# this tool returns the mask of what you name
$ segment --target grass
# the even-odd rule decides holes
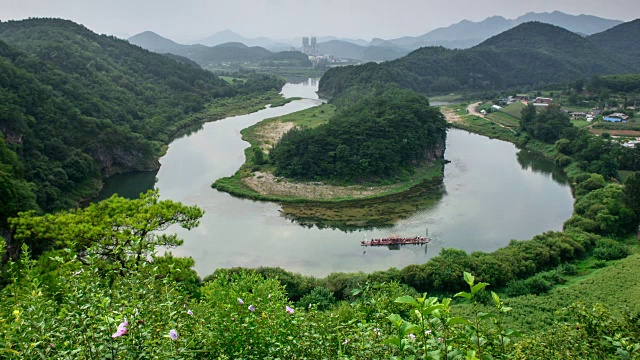
[[[521,142],[520,137],[508,129],[504,128],[485,118],[466,114],[466,105],[462,104],[450,107],[454,111],[463,119],[463,123],[452,123],[450,126],[475,133],[492,138],[498,139],[511,142],[517,144]]]
[[[527,106],[522,103],[518,101],[502,108],[501,111],[518,119],[522,118],[521,117],[521,111]]]
[[[590,122],[589,122],[585,120],[573,119],[570,120],[573,125],[578,128],[582,128],[590,125],[594,123]]]
[[[487,118],[505,126],[512,127],[519,127],[520,125],[519,119],[512,116],[506,113],[504,113],[500,111],[496,112],[494,112],[487,115]]]
[[[246,79],[241,78],[237,78],[228,76],[220,76],[218,77],[224,80],[230,84],[233,84],[235,79],[235,81],[239,81],[243,83],[246,82]]]

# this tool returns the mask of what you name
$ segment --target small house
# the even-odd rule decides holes
[[[515,98],[516,98],[517,101],[527,101],[529,100],[529,96],[526,94],[517,94]]]
[[[574,112],[570,114],[574,119],[586,118],[587,117],[587,113],[583,112]]]
[[[493,105],[492,108],[493,110],[498,111],[502,109],[502,107],[497,105]]]
[[[546,106],[552,105],[553,101],[553,99],[549,98],[538,97],[532,102],[534,106],[548,107]]]
[[[630,117],[623,113],[613,113],[609,115],[609,117],[618,118],[622,120],[628,120],[629,118]]]
[[[614,117],[606,116],[605,116],[603,120],[609,122],[615,123],[622,122],[622,119]]]

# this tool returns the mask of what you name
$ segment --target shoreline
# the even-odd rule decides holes
[[[361,201],[380,199],[401,194],[423,184],[442,180],[445,160],[437,160],[430,164],[417,168],[413,174],[404,174],[397,180],[380,184],[368,183],[344,185],[327,184],[315,181],[294,181],[274,176],[272,166],[255,164],[252,153],[253,149],[258,148],[267,154],[271,147],[290,129],[294,127],[315,127],[327,122],[336,109],[333,105],[322,104],[312,108],[278,117],[266,119],[241,131],[243,141],[249,142],[250,146],[245,149],[245,161],[233,176],[217,179],[211,186],[217,190],[226,192],[233,196],[255,200],[277,202],[285,204],[299,204],[303,203],[312,204],[356,204]]]

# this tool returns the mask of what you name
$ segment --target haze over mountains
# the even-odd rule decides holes
[[[638,50],[629,44],[633,42],[640,31],[640,19],[614,27],[604,32],[585,37],[557,26],[536,22],[524,23],[493,37],[470,49],[454,50],[437,47],[427,47],[421,48],[400,59],[384,63],[334,68],[327,71],[320,82],[320,92],[330,96],[338,94],[351,87],[358,86],[367,87],[376,82],[392,83],[424,93],[442,93],[465,90],[490,90],[531,86],[539,87],[544,84],[559,83],[588,78],[596,74],[615,74],[640,72],[640,63],[633,59]]]
[[[447,27],[439,28],[422,35],[414,37],[409,36],[388,40],[375,38],[370,41],[358,39],[339,38],[331,36],[318,37],[319,53],[362,61],[386,61],[399,58],[420,47],[433,46],[441,46],[451,49],[464,49],[472,47],[493,36],[501,33],[523,23],[534,21],[555,25],[584,36],[602,32],[624,22],[617,20],[612,20],[590,15],[572,15],[555,11],[548,13],[528,13],[515,19],[509,19],[499,16],[493,16],[479,22],[465,20]],[[129,38],[130,42],[155,52],[182,55],[202,64],[204,58],[216,62],[224,57],[221,49],[214,51],[205,49],[227,43],[242,43],[252,50],[236,51],[235,55],[225,57],[228,59],[238,55],[238,61],[250,61],[259,57],[260,53],[267,56],[263,50],[269,50],[273,52],[285,51],[300,48],[301,38],[273,40],[266,37],[248,38],[229,30],[224,30],[198,41],[197,45],[182,45],[153,33],[145,32]]]

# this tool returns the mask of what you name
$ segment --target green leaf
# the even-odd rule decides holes
[[[490,284],[482,282],[471,287],[471,291],[473,295],[474,294],[483,289],[488,285]]]
[[[494,292],[492,290],[491,294],[492,298],[496,304],[496,305],[500,305],[500,299],[498,295]]]
[[[394,326],[399,327],[403,321],[399,314],[392,314],[387,317],[387,318]]]
[[[469,300],[473,297],[472,296],[470,293],[464,292],[460,292],[456,294],[455,293],[454,297],[463,297]]]
[[[474,277],[474,276],[467,272],[464,272],[464,280],[470,285],[468,286],[473,286],[475,278]]]
[[[419,305],[418,301],[413,297],[411,296],[406,295],[404,296],[399,297],[394,301],[397,303],[402,303],[415,305]]]
[[[389,338],[383,341],[383,344],[387,344],[394,345],[398,347],[401,347],[401,339],[397,337],[392,337],[394,338]]]

